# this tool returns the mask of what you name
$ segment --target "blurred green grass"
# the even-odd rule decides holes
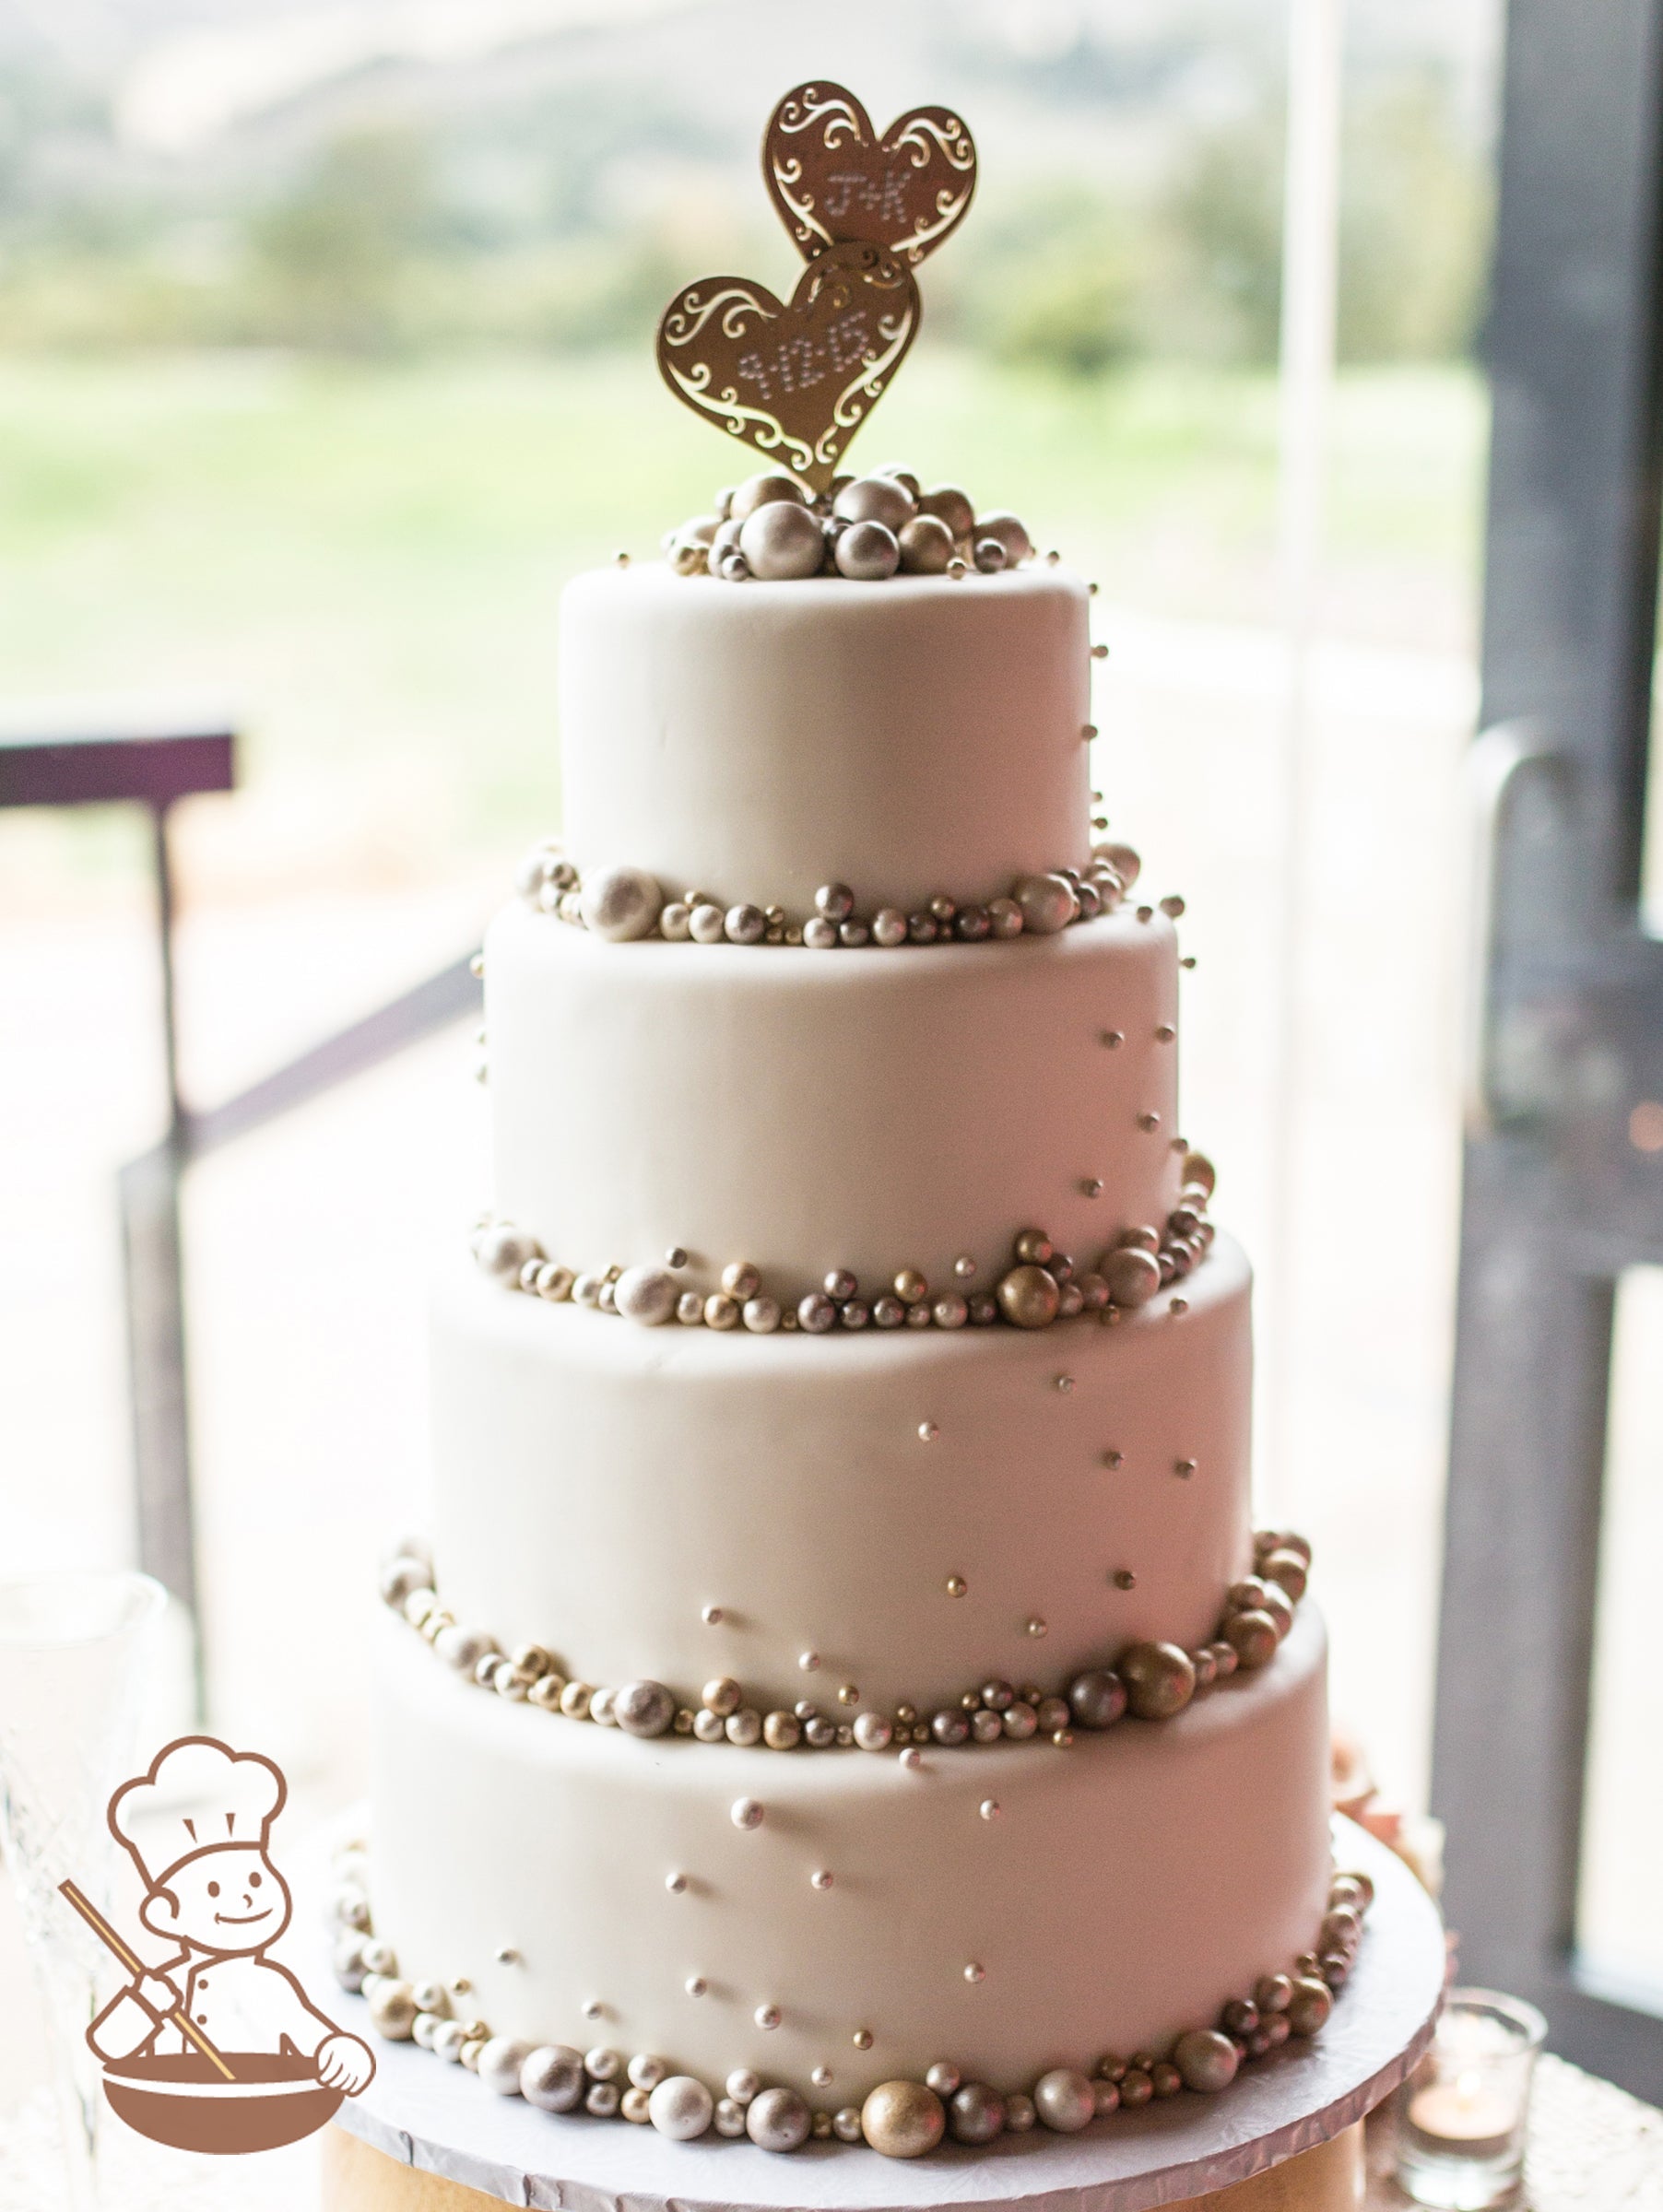
[[[426,873],[549,823],[555,814],[554,608],[564,578],[621,547],[650,556],[662,531],[747,468],[746,455],[677,407],[642,358],[451,357],[371,367],[281,355],[202,354],[0,362],[0,663],[9,694],[206,689],[232,700],[247,722],[244,864],[255,872]],[[1040,539],[1099,579],[1106,600],[1197,621],[1267,621],[1274,611],[1275,391],[1264,371],[1140,364],[1097,382],[1062,381],[922,348],[851,456],[869,465],[899,456],[928,478],[961,480],[980,504],[1017,507]],[[1485,417],[1479,379],[1458,367],[1348,371],[1339,388],[1331,447],[1328,621],[1340,632],[1411,647],[1464,650],[1470,642]],[[100,835],[65,826],[50,831],[52,851],[72,868],[98,866]]]

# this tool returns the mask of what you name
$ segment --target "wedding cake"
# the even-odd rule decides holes
[[[560,634],[563,838],[535,849],[483,951],[496,1208],[438,1294],[432,1334],[435,1526],[386,1567],[371,1863],[345,1869],[337,1968],[380,2027],[539,2105],[788,2148],[829,2136],[902,2156],[1034,2124],[1067,2130],[1156,2097],[1225,2089],[1240,2066],[1319,2029],[1352,1956],[1370,1886],[1331,1865],[1324,1640],[1300,1539],[1251,1526],[1249,1267],[1209,1216],[1214,1171],[1183,1134],[1177,1090],[1181,899],[1144,900],[1136,852],[1106,838],[1091,783],[1091,589],[1008,514],[897,468],[855,477],[812,464],[749,478],[669,537],[664,561],[623,560],[567,588]],[[916,300],[905,258],[834,239],[804,278],[860,250]]]

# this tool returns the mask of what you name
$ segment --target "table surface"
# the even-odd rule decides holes
[[[1522,2212],[1663,2212],[1663,2113],[1563,2062],[1548,2056],[1541,2061],[1532,2111],[1527,2185]],[[105,2152],[109,2212],[309,2212],[317,2201],[315,2143],[258,2157],[218,2161],[166,2151],[111,2122]],[[38,2212],[61,2202],[52,2106],[42,2096],[0,2117],[0,2212]],[[1391,2184],[1388,2129],[1371,2126],[1369,2212],[1399,2212],[1409,2202]]]

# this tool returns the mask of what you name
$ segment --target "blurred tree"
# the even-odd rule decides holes
[[[960,341],[1009,363],[1040,366],[1077,379],[1099,375],[1126,358],[1137,347],[1137,269],[1125,212],[1105,195],[1079,185],[1058,182],[1029,190],[985,223],[959,276],[951,314]]]
[[[1146,270],[1146,340],[1151,351],[1267,364],[1276,358],[1280,322],[1283,145],[1280,106],[1268,100],[1240,117],[1202,129],[1182,148],[1154,208]]]
[[[407,336],[406,314],[413,259],[436,241],[437,222],[431,166],[425,143],[407,129],[379,127],[347,131],[324,146],[312,171],[289,195],[264,207],[249,222],[249,288],[245,311],[254,335],[267,341],[348,352],[385,352]]]
[[[1347,119],[1342,173],[1341,260],[1339,303],[1340,355],[1347,361],[1458,358],[1469,352],[1477,335],[1489,241],[1491,195],[1488,171],[1457,125],[1445,84],[1421,73],[1357,101]]]

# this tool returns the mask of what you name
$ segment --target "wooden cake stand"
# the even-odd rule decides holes
[[[1350,1821],[1337,1821],[1337,1863],[1372,1875],[1376,1891],[1351,1976],[1322,2033],[1251,2065],[1217,2098],[1188,2094],[1107,2119],[1073,2136],[1035,2129],[973,2151],[949,2145],[914,2162],[889,2159],[863,2147],[816,2141],[784,2158],[712,2135],[691,2143],[672,2143],[648,2125],[553,2116],[489,2091],[469,2074],[414,2046],[375,2040],[362,1999],[331,1992],[322,1944],[303,1968],[339,2023],[373,2043],[379,2068],[369,2091],[345,2104],[325,2136],[324,2212],[489,2212],[499,2204],[578,2212],[1149,2212],[1157,2206],[1218,2212],[1356,2212],[1363,2189],[1362,2120],[1410,2072],[1431,2038],[1445,1980],[1445,1944],[1437,1911],[1401,1862]]]

